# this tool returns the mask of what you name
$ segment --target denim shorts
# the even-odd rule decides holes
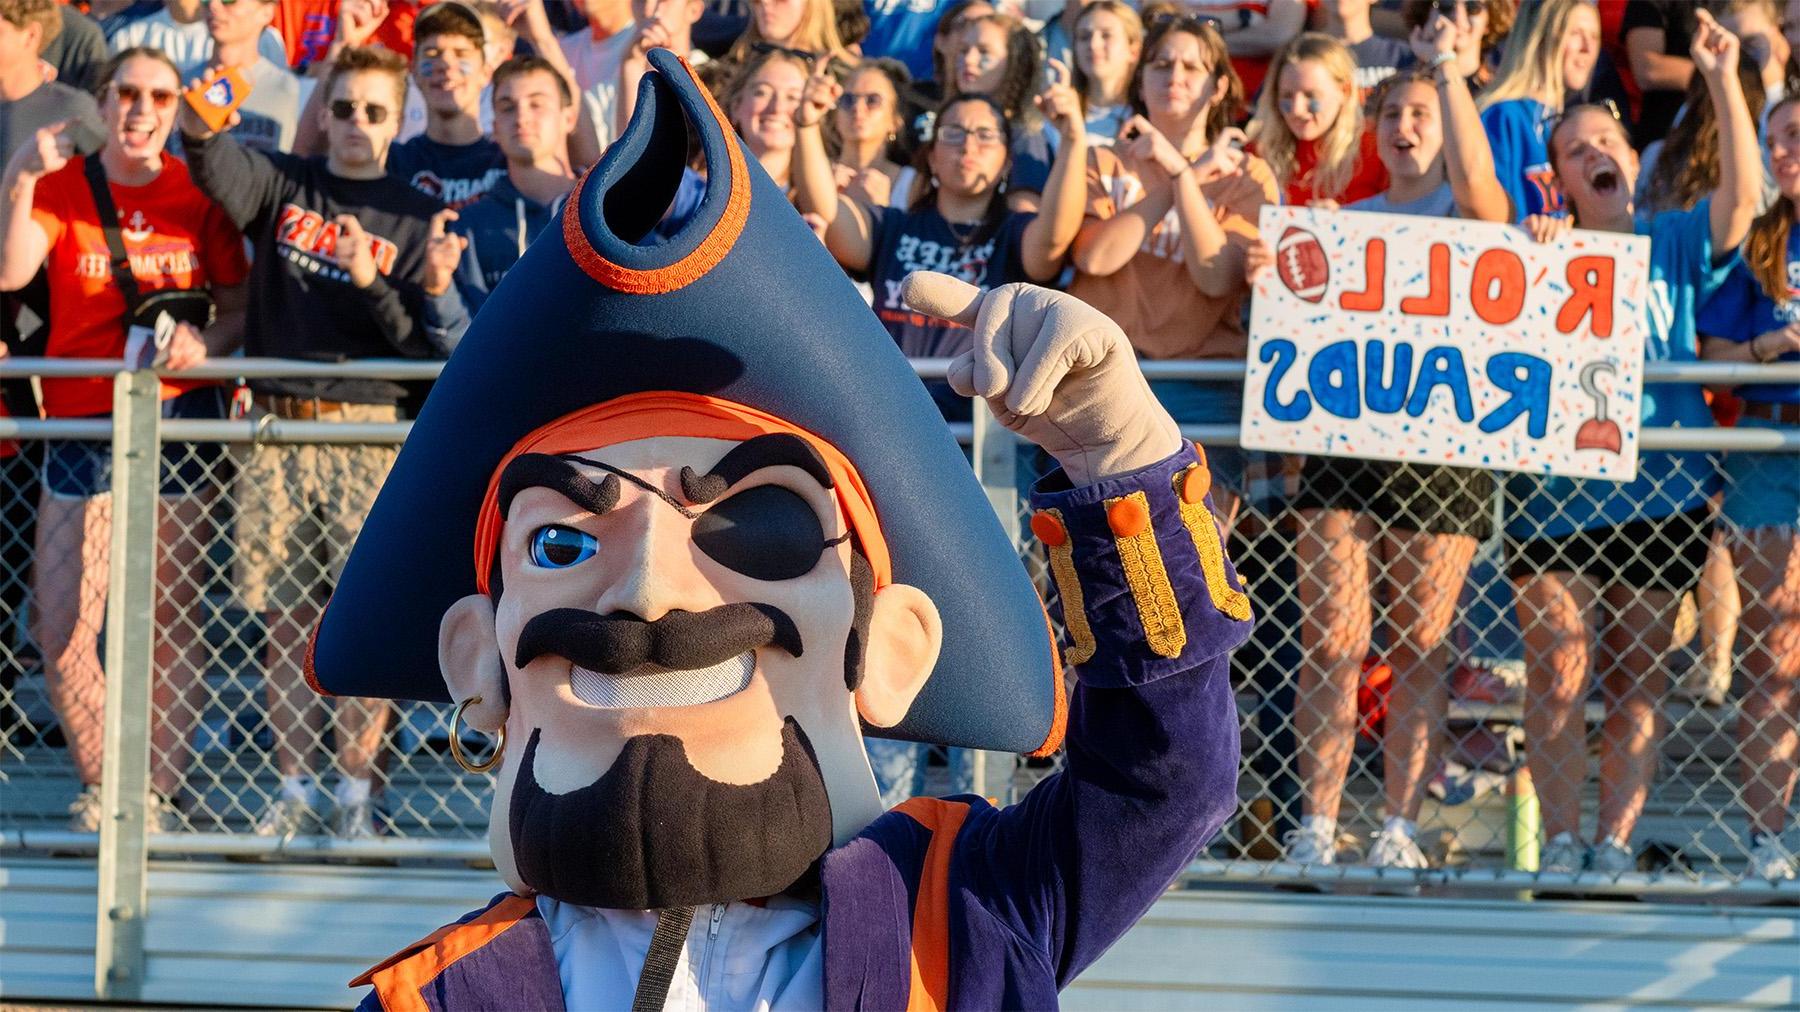
[[[1725,455],[1723,469],[1726,479],[1722,513],[1733,527],[1740,529],[1777,526],[1792,527],[1800,524],[1800,459],[1790,452],[1751,452],[1733,451]],[[1739,420],[1738,428],[1790,429],[1776,421],[1745,416]]]
[[[1178,425],[1238,425],[1241,419],[1242,391],[1240,382],[1223,383],[1182,380],[1162,380],[1150,382],[1151,390]],[[1242,494],[1245,488],[1246,455],[1236,446],[1202,445],[1214,483]]]
[[[112,444],[105,441],[45,441],[43,485],[51,494],[64,499],[82,499],[108,493],[112,490]],[[222,444],[166,442],[162,445],[160,494],[167,496],[187,496],[220,485],[227,476],[216,473],[217,464],[225,456]],[[221,419],[227,417],[225,388],[209,386],[191,390],[161,402],[163,419]]]

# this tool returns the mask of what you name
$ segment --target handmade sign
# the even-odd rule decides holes
[[[1276,253],[1276,269],[1264,272],[1254,285],[1242,427],[1245,448],[1456,465],[1627,481],[1636,475],[1649,244],[1645,237],[1575,230],[1556,244],[1539,244],[1518,227],[1427,217],[1269,206],[1261,211],[1261,233]]]

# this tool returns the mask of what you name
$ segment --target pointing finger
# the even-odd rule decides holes
[[[909,274],[902,280],[902,299],[908,307],[919,313],[972,327],[976,324],[983,297],[981,290],[960,280],[938,272],[915,271]]]

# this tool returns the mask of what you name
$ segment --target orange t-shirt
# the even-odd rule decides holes
[[[45,267],[50,289],[50,329],[46,354],[51,357],[120,358],[126,343],[125,295],[114,284],[105,236],[84,169],[84,159],[78,158],[37,183],[32,217],[50,241]],[[163,172],[150,184],[134,187],[110,183],[111,196],[120,214],[122,238],[141,293],[241,284],[249,273],[242,237],[224,213],[191,182],[185,163],[165,157]],[[42,380],[43,405],[46,416],[61,417],[107,414],[112,408],[112,381],[105,377]],[[165,381],[161,396],[166,399],[211,381]]]
[[[335,36],[340,0],[279,0],[273,25],[283,38],[291,68],[301,70],[325,58]],[[410,59],[413,41],[413,25],[417,18],[419,4],[406,0],[390,0],[388,15],[369,40]]]
[[[1388,186],[1388,174],[1379,156],[1376,138],[1373,131],[1365,131],[1361,139],[1352,174],[1342,193],[1335,195],[1317,192],[1314,186],[1313,173],[1317,163],[1316,143],[1301,141],[1296,148],[1296,175],[1285,187],[1286,204],[1293,206],[1304,206],[1313,199],[1324,198],[1334,199],[1341,208],[1355,202],[1385,192]]]
[[[1172,208],[1147,236],[1140,249],[1119,271],[1105,277],[1078,273],[1068,291],[1118,322],[1140,356],[1150,359],[1190,358],[1213,359],[1243,358],[1248,347],[1239,312],[1249,289],[1244,285],[1223,299],[1200,292],[1186,271],[1181,224],[1177,212]],[[1261,207],[1278,201],[1279,190],[1272,172],[1262,159],[1249,157],[1242,173],[1206,184],[1201,188],[1231,243],[1243,250],[1260,239],[1257,223]],[[1088,218],[1104,221],[1143,199],[1146,187],[1110,147],[1092,148],[1088,168]]]

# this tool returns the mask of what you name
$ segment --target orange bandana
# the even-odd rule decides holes
[[[743,441],[764,434],[791,433],[805,439],[824,461],[834,483],[832,491],[853,533],[857,536],[873,572],[876,590],[892,583],[891,561],[869,493],[856,469],[842,453],[820,437],[765,412],[733,402],[705,395],[660,391],[628,395],[563,416],[526,435],[496,465],[485,492],[477,524],[474,551],[475,575],[480,593],[491,594],[489,579],[504,521],[497,504],[499,478],[510,462],[524,453],[560,454],[591,450],[638,439],[671,436]]]

